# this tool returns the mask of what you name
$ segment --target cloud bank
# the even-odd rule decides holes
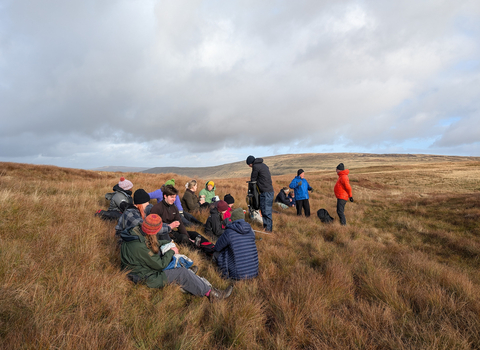
[[[199,1],[36,1],[0,1],[0,160],[51,164],[88,168],[106,165],[153,166],[202,166],[243,159],[249,154],[260,156],[279,153],[337,151],[434,153],[480,156],[480,4],[476,1],[421,2],[409,0],[395,3],[380,1],[243,1],[233,2]]]

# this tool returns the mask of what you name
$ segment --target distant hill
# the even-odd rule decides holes
[[[480,161],[480,157],[447,156],[437,155],[407,154],[378,154],[356,153],[312,153],[308,154],[291,154],[272,156],[263,158],[265,163],[269,166],[272,175],[296,174],[297,170],[301,168],[308,172],[330,170],[334,171],[335,167],[342,161],[348,169],[364,167],[410,164],[466,161],[470,160],[475,161]],[[252,170],[246,165],[245,160],[218,166],[206,167],[157,167],[141,171],[141,172],[154,174],[169,173],[205,179],[214,178],[231,178],[248,177]]]
[[[97,168],[91,169],[88,170],[97,171],[116,172],[141,172],[149,168],[147,167],[137,167],[119,166],[106,166]]]

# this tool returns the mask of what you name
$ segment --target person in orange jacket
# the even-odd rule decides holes
[[[351,202],[353,202],[352,189],[349,183],[349,177],[348,179],[349,170],[345,168],[343,163],[341,163],[336,167],[336,171],[338,175],[338,179],[336,184],[334,188],[335,195],[337,199],[337,213],[339,217],[341,225],[346,225],[346,219],[344,213],[344,209],[348,199]]]

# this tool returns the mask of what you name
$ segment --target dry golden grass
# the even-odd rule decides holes
[[[108,206],[103,197],[124,174],[136,187],[152,191],[174,176],[181,193],[188,178],[171,174],[109,173],[0,162],[0,206],[3,210],[0,225],[0,348],[7,349],[288,349],[480,349],[480,162],[472,161],[417,163],[381,165],[381,158],[363,162],[359,156],[350,175],[355,201],[346,205],[347,226],[321,224],[315,214],[318,209],[325,208],[336,218],[333,190],[337,174],[320,168],[306,173],[306,178],[315,190],[311,196],[312,218],[296,217],[294,209],[274,213],[274,235],[264,235],[257,241],[260,263],[260,276],[254,280],[237,282],[231,297],[226,301],[211,305],[207,299],[182,294],[176,285],[157,290],[131,284],[121,270],[114,235],[114,223],[104,222],[93,216],[96,210]],[[237,206],[245,207],[246,178],[215,179],[218,195],[233,194]],[[224,289],[230,282],[221,279],[215,266],[200,253],[184,248],[200,267],[199,274]],[[294,174],[274,176],[274,185],[276,192],[291,181]],[[208,213],[198,215],[205,222]]]

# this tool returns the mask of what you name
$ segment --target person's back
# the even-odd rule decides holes
[[[122,177],[119,183],[114,186],[113,189],[114,192],[110,199],[110,203],[108,211],[114,211],[123,212],[122,203],[126,206],[133,203],[131,188],[134,186],[131,183],[131,182]],[[106,198],[109,197],[107,193]]]
[[[221,270],[224,278],[241,279],[248,279],[258,276],[258,254],[255,241],[255,235],[250,225],[244,219],[243,208],[236,208],[232,214],[232,223],[228,225],[226,229],[215,245],[216,255],[217,263]]]

